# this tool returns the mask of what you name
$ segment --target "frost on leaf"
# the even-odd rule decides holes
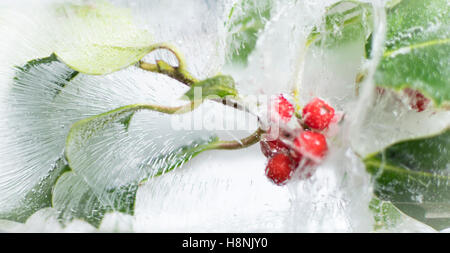
[[[81,111],[69,110],[64,113],[60,109],[61,101],[58,96],[79,74],[57,60],[55,54],[49,57],[30,61],[23,66],[15,68],[15,75],[12,79],[9,91],[1,96],[1,102],[5,103],[0,112],[2,116],[2,122],[0,151],[5,160],[1,161],[4,166],[0,171],[0,190],[1,194],[0,201],[2,207],[0,211],[0,217],[17,221],[23,222],[33,213],[41,208],[50,206],[51,189],[58,176],[67,169],[65,161],[62,155],[65,132],[72,119],[77,119],[82,115]]]
[[[134,205],[138,184],[132,184],[112,189],[106,190],[104,194],[109,196],[107,198],[99,199],[82,177],[79,176],[72,172],[65,172],[58,180],[53,190],[52,206],[58,210],[60,219],[64,222],[69,222],[75,218],[84,220],[98,228],[106,212],[117,211],[133,215],[134,213]]]
[[[69,168],[66,164],[64,158],[60,158],[55,164],[54,166],[43,179],[28,192],[20,202],[20,206],[14,208],[5,212],[0,212],[0,218],[24,223],[29,217],[37,211],[43,208],[50,207],[51,205],[52,192],[53,186],[57,180],[60,175],[69,170]]]
[[[105,194],[107,190],[130,184],[139,184],[142,180],[165,173],[181,165],[202,151],[207,149],[209,143],[216,141],[212,134],[202,131],[188,131],[182,130],[176,131],[171,124],[171,116],[158,112],[145,110],[141,105],[130,105],[80,121],[74,124],[68,136],[66,146],[66,156],[70,166],[74,172],[84,178],[87,183],[102,201],[111,201],[109,195]],[[132,120],[126,129],[123,124],[123,119],[127,118],[134,113]]]
[[[65,215],[71,215],[75,217],[86,216],[91,223],[96,224],[103,216],[103,211],[96,217],[90,217],[92,212],[98,209],[111,210],[132,214],[135,192],[133,192],[133,198],[122,201],[122,189],[132,187],[149,178],[161,175],[180,166],[201,152],[208,149],[209,145],[217,140],[211,133],[187,131],[175,131],[170,125],[170,115],[152,111],[147,111],[140,105],[130,105],[80,121],[73,125],[68,136],[66,146],[66,156],[73,171],[83,182],[84,186],[70,186],[77,191],[85,191],[89,188],[89,199],[77,200],[69,205],[65,202],[73,198],[67,196],[59,197],[59,199],[65,199],[59,207],[69,210],[74,208],[65,208],[72,205],[81,210],[89,209],[89,217],[84,213],[70,212]],[[125,129],[123,123],[124,119],[128,119],[133,114],[132,120]],[[110,194],[117,191],[120,195]],[[60,183],[69,185],[69,183]]]
[[[107,76],[93,76],[80,73],[75,76],[73,70],[53,56],[34,60],[16,70],[15,78],[11,78],[10,88],[7,93],[0,96],[2,121],[0,135],[2,142],[0,146],[0,159],[3,165],[0,169],[0,218],[10,219],[23,222],[33,213],[41,208],[50,206],[52,194],[51,190],[57,178],[68,169],[63,154],[66,138],[70,128],[75,122],[126,105],[136,103],[150,103],[169,106],[178,104],[177,100],[186,92],[187,88],[175,81],[171,82],[166,78],[132,68],[114,73]],[[135,118],[130,114],[122,115],[127,117],[119,119],[118,125],[113,126],[110,133],[114,134],[116,130],[124,131],[117,138],[129,136],[128,140],[133,145],[133,136],[141,140],[154,138],[160,141],[166,141],[165,146],[143,149],[149,151],[145,155],[146,160],[158,156],[171,155],[173,159],[157,159],[162,169],[163,165],[180,165],[194,154],[184,156],[180,153],[170,153],[170,151],[180,151],[180,147],[170,147],[170,138],[166,140],[164,136],[158,136],[158,129],[163,128],[171,132],[169,118],[160,117],[160,113],[155,113],[145,119],[154,125],[146,125],[147,135],[132,135],[133,131],[128,132],[126,128],[132,125]],[[175,137],[183,146],[197,141],[197,136],[181,130],[174,132],[184,136],[181,138]],[[108,191],[125,186],[120,184],[113,187],[105,187],[102,192],[96,192],[100,199],[104,194],[110,198],[115,195],[108,194]],[[102,199],[102,208],[109,211],[106,200]],[[159,125],[160,119],[165,119],[165,125]],[[127,153],[122,153],[122,158],[128,159]],[[93,153],[101,158],[105,154]],[[133,169],[129,174],[133,177]],[[181,140],[188,140],[184,144]],[[151,146],[152,142],[145,142]],[[106,176],[100,176],[107,180]],[[153,163],[148,162],[146,166]]]
[[[14,78],[17,82],[21,82],[29,76],[31,71],[36,71],[36,67],[43,66],[60,66],[61,68],[59,71],[57,78],[62,80],[55,80],[54,84],[58,85],[53,88],[55,96],[59,94],[62,89],[73,79],[80,73],[70,68],[66,65],[60,62],[55,54],[53,54],[48,57],[39,59],[32,60],[28,62],[22,67],[17,67],[16,77]]]

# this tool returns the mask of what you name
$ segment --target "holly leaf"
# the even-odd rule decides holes
[[[229,96],[236,97],[238,93],[235,87],[234,79],[230,76],[224,75],[217,75],[219,76],[212,77],[193,84],[191,87],[184,95],[187,99],[192,101],[197,100],[201,100],[205,98],[212,97],[218,97],[223,98]]]
[[[436,232],[436,230],[432,228],[427,225],[416,220],[405,214],[389,201],[383,201],[377,198],[378,197],[373,197],[369,205],[370,210],[373,212],[375,222],[374,227],[374,231],[384,232],[385,231],[403,232],[406,231],[419,232],[417,231],[424,232],[422,231]]]
[[[227,58],[229,63],[247,65],[249,56],[253,51],[260,33],[264,28],[267,22],[270,20],[273,3],[271,0],[256,1],[248,0],[241,0],[233,6],[230,12],[227,25],[229,33],[227,40],[229,46]]]
[[[314,27],[308,38],[306,46],[314,45],[316,46],[333,49],[348,43],[354,43],[356,42],[365,43],[372,31],[373,22],[372,15],[372,8],[371,4],[354,1],[348,0],[350,1],[341,1],[334,4],[327,8],[323,23],[321,26]]]
[[[375,81],[378,86],[397,90],[401,90],[407,88],[418,90],[433,101],[437,107],[448,104],[450,99],[450,40],[449,36],[450,32],[450,26],[448,21],[450,18],[449,6],[447,0],[431,0],[427,1],[417,0],[404,0],[387,10],[387,30],[385,46],[383,56],[377,68],[375,75]]]
[[[66,4],[58,7],[57,12],[61,18],[60,22],[64,24],[62,31],[66,31],[62,41],[58,42],[55,53],[61,60],[73,69],[86,74],[100,75],[110,73],[132,65],[136,63],[151,51],[152,38],[148,32],[137,28],[133,21],[130,9],[116,7],[104,1],[96,1],[88,5],[84,5]]]
[[[134,112],[133,112],[129,114],[119,120],[119,122],[123,124],[126,130],[128,130],[130,123],[134,114]]]
[[[96,225],[104,215],[104,211],[98,212],[99,216],[94,219],[87,215],[97,210],[109,210],[120,211],[119,207],[111,204],[117,202],[117,196],[108,194],[108,192],[125,186],[136,185],[147,179],[161,175],[181,166],[186,162],[200,153],[211,148],[218,140],[213,134],[200,131],[175,130],[171,125],[173,115],[169,115],[154,111],[141,104],[121,107],[105,113],[81,120],[73,125],[67,137],[65,154],[74,174],[83,179],[83,184],[87,184],[90,194],[89,201],[76,200],[73,204],[77,206],[76,210],[90,210],[85,212],[68,213],[69,217],[74,215],[78,218],[83,218]],[[134,115],[126,130],[123,123],[130,115]],[[74,199],[68,196],[63,199]],[[59,204],[63,207],[66,204]]]
[[[59,217],[63,223],[72,221],[75,218],[84,220],[97,228],[99,227],[106,213],[114,211],[122,212],[127,214],[134,215],[134,208],[136,193],[138,188],[138,184],[133,184],[106,190],[103,194],[108,197],[103,196],[99,198],[82,177],[78,176],[73,171],[68,171],[61,175],[55,185],[52,196],[52,207],[56,208],[59,213]]]
[[[58,65],[60,68],[58,72],[58,79],[54,83],[56,86],[52,88],[55,96],[59,94],[64,87],[73,79],[80,73],[72,69],[66,65],[61,63],[57,58],[57,57],[54,53],[48,57],[37,59],[32,60],[28,62],[22,67],[16,66],[17,71],[14,80],[17,82],[21,82],[29,76],[33,74],[29,72],[35,71],[39,68],[45,66],[54,66]]]
[[[64,125],[61,119],[48,124],[46,119],[49,114],[58,117],[54,111],[57,97],[79,73],[73,70],[58,60],[55,54],[48,57],[32,60],[21,66],[15,66],[16,71],[10,90],[6,96],[7,112],[2,114],[6,129],[1,129],[5,136],[3,140],[5,147],[0,147],[2,151],[9,159],[7,166],[3,172],[8,183],[3,185],[0,189],[5,202],[0,213],[0,218],[20,222],[24,222],[35,212],[40,209],[51,206],[51,190],[58,177],[68,169],[65,159],[61,155],[64,146],[59,145],[53,138],[59,134]],[[42,129],[54,129],[50,134]],[[40,148],[35,149],[32,143]],[[44,74],[51,69],[50,74]],[[64,134],[60,135],[64,139]]]
[[[450,175],[448,170],[450,162],[450,130],[448,129],[443,132],[435,136],[403,141],[392,145],[377,153],[368,156],[363,160],[369,173],[375,176],[375,193],[382,200],[390,201],[399,209],[406,214],[439,230],[450,226]]]
[[[54,185],[57,180],[62,174],[70,169],[67,164],[63,157],[56,161],[53,169],[51,169],[45,177],[29,191],[27,193],[17,206],[19,206],[7,212],[0,213],[0,219],[12,220],[18,222],[25,223],[30,216],[39,210],[47,207],[51,207],[52,191]]]
[[[387,201],[383,201],[375,197],[374,196],[369,204],[369,209],[374,213],[374,217],[375,221],[374,230],[387,229],[395,227],[401,220],[402,214],[393,204]]]
[[[72,124],[80,120],[130,103],[143,101],[157,103],[170,102],[185,93],[187,88],[181,84],[164,81],[140,71],[132,72],[118,72],[105,76],[95,76],[79,73],[60,61],[54,54],[45,58],[33,60],[16,69],[15,76],[11,80],[1,100],[0,112],[1,118],[0,131],[1,135],[0,152],[5,155],[0,156],[1,163],[5,165],[0,170],[0,218],[24,222],[32,214],[42,208],[51,206],[52,189],[58,177],[69,168],[61,156],[64,150],[66,138]],[[120,124],[121,128],[125,131],[132,121],[131,116]],[[172,91],[157,89],[162,85]],[[153,115],[152,120],[158,122],[158,118]]]

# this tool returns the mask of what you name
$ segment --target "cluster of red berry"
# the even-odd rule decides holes
[[[283,124],[295,119],[300,127],[293,131],[287,131],[278,125],[274,124],[270,126],[267,135],[269,136],[278,129],[276,137],[269,140],[262,140],[260,143],[262,152],[269,160],[266,169],[266,176],[277,185],[283,185],[289,180],[296,171],[299,172],[300,178],[308,178],[312,176],[313,169],[317,163],[323,159],[328,150],[327,140],[321,132],[327,129],[335,117],[335,110],[328,104],[324,101],[318,98],[314,99],[303,108],[301,119],[294,116],[295,109],[293,105],[281,95],[271,103],[271,108],[274,109],[276,117]],[[271,117],[271,122],[274,122],[274,117]]]

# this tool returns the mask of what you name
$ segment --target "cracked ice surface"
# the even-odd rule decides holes
[[[341,133],[332,140],[331,153],[310,180],[293,182],[285,187],[278,187],[269,182],[264,175],[266,160],[256,145],[248,149],[235,151],[211,151],[200,154],[181,168],[142,184],[137,194],[135,215],[131,216],[115,212],[105,216],[99,231],[174,232],[362,232],[372,231],[373,219],[368,207],[372,192],[371,180],[359,158],[351,149],[352,143],[359,154],[367,154],[398,140],[433,133],[450,124],[449,112],[427,112],[420,114],[402,108],[391,110],[388,97],[364,111],[359,132],[348,134],[351,126],[343,125]],[[32,75],[42,81],[18,93],[11,93],[14,70],[11,66],[22,65],[29,60],[50,55],[59,29],[41,1],[32,1],[33,5],[15,4],[14,8],[2,9],[0,22],[1,32],[11,39],[0,40],[2,51],[0,57],[0,116],[0,206],[6,209],[10,207],[45,175],[62,152],[66,135],[71,124],[78,120],[129,104],[142,103],[175,104],[186,88],[171,80],[133,68],[126,69],[110,75],[91,77],[79,75],[58,100],[49,99],[51,94],[44,89],[48,76],[42,76],[45,68]],[[306,0],[277,3],[271,20],[262,34],[245,70],[226,70],[236,78],[238,89],[243,94],[275,94],[288,91],[293,85],[300,85],[301,102],[315,96],[325,98],[335,107],[351,114],[358,103],[353,87],[354,77],[361,69],[363,48],[343,53],[347,56],[345,65],[338,61],[343,57],[338,53],[334,55],[321,48],[306,52],[303,46],[312,27],[319,23],[326,7],[337,1],[333,0],[321,1]],[[170,42],[178,47],[185,56],[190,72],[202,79],[217,74],[224,64],[226,30],[221,26],[233,1],[210,1],[116,0],[112,3],[130,8],[139,26],[152,32],[156,42]],[[57,222],[55,209],[47,208],[37,212],[24,224],[2,221],[0,229],[7,231],[77,231],[90,232],[96,229],[83,221],[75,220],[64,228]],[[137,117],[136,128],[143,133],[145,125],[147,137],[193,138],[202,133],[180,133],[171,135],[167,119],[147,113]],[[428,227],[416,226],[414,221],[406,221],[397,231],[431,231]],[[141,134],[136,143],[130,142],[127,147],[142,147],[144,139]],[[167,54],[157,52],[156,57],[167,59],[173,65],[176,61]],[[111,136],[109,143],[127,141],[128,136],[123,135],[119,141]],[[220,132],[227,138],[244,133]],[[208,104],[210,110],[221,110],[220,106]],[[172,141],[167,145],[175,149],[176,142]],[[99,179],[93,174],[93,185]],[[157,151],[159,146],[144,151]],[[105,189],[106,185],[100,185],[99,192]],[[128,156],[126,148],[120,154]],[[93,151],[103,152],[100,146]],[[100,164],[109,164],[104,159]]]

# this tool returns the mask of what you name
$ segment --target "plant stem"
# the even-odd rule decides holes
[[[160,60],[156,60],[156,64],[152,64],[141,61],[139,63],[139,67],[142,69],[152,72],[163,74],[168,76],[178,81],[187,85],[187,86],[191,86],[194,83],[199,81],[191,75],[188,71],[182,68],[178,67],[173,67],[164,61]]]
[[[183,56],[182,55],[175,47],[166,43],[158,43],[151,46],[149,52],[150,53],[156,50],[161,49],[165,49],[169,51],[173,54],[174,54],[177,59],[178,63],[178,68],[181,69],[185,69],[186,67],[186,63]]]
[[[139,67],[142,69],[153,72],[158,73],[164,74],[185,84],[189,86],[194,83],[199,81],[189,73],[186,68],[186,63],[183,56],[178,51],[175,47],[168,44],[162,43],[158,43],[160,44],[155,44],[150,47],[149,53],[159,49],[165,49],[169,51],[177,57],[178,64],[177,68],[172,66],[166,62],[161,60],[157,60],[155,64],[147,63],[143,61],[139,61]]]
[[[145,109],[159,112],[167,114],[183,114],[192,111],[201,105],[201,101],[193,101],[190,103],[185,105],[174,107],[170,107],[155,105],[143,104],[138,106],[139,109]]]
[[[258,128],[253,134],[247,137],[237,141],[219,141],[214,143],[210,145],[208,149],[228,150],[232,150],[245,148],[250,146],[259,142],[261,138],[261,135],[265,132],[260,128]]]
[[[143,61],[139,61],[138,65],[141,69],[156,73],[164,74],[188,86],[190,86],[195,83],[199,81],[193,75],[189,73],[186,68],[186,64],[184,58],[175,47],[164,43],[152,45],[151,50],[148,52],[150,53],[155,50],[160,49],[164,49],[168,50],[176,56],[178,63],[178,67],[174,67],[162,60],[157,60],[155,64],[148,63]],[[214,101],[254,115],[259,119],[260,118],[248,109],[248,108],[236,101],[232,101],[226,98],[224,99],[211,99]]]
[[[224,99],[212,99],[210,100],[218,103],[222,103],[222,104],[233,108],[239,110],[249,113],[257,117],[259,121],[259,116],[257,115],[248,108],[245,106],[236,101],[231,100],[227,98],[222,98]]]

